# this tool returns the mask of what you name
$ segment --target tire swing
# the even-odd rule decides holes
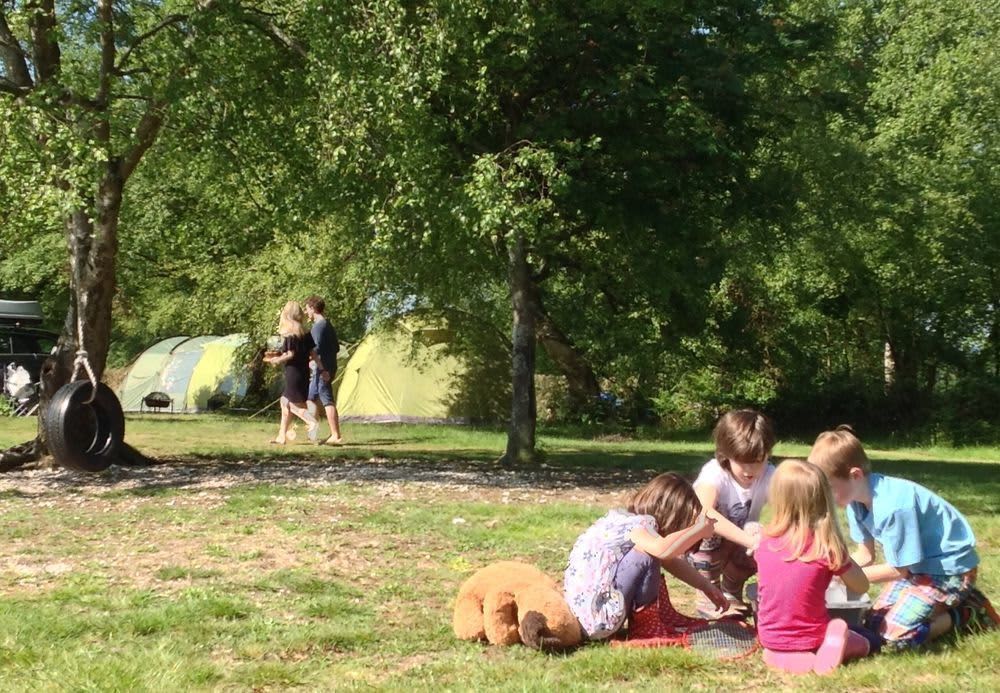
[[[78,343],[81,348],[76,353],[73,374],[69,383],[60,388],[49,403],[44,427],[50,452],[61,466],[75,471],[99,472],[108,468],[124,438],[125,423],[121,404],[112,390],[106,385],[97,381],[83,346],[82,333],[82,319],[78,316]],[[76,380],[82,366],[89,379]]]

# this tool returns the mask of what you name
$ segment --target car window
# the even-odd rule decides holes
[[[11,334],[11,352],[17,354],[24,354],[47,353],[41,351],[38,338],[33,335]]]
[[[39,336],[37,339],[39,350],[37,353],[45,354],[47,355],[52,354],[53,350],[56,347],[57,339],[43,336]]]

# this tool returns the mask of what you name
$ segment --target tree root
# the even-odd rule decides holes
[[[123,442],[120,447],[114,459],[114,464],[125,467],[141,467],[150,466],[157,464],[157,460],[149,457],[127,443]]]
[[[23,468],[32,468],[38,466],[45,466],[39,464],[47,455],[43,453],[43,448],[39,439],[37,438],[15,446],[0,452],[0,473]],[[143,467],[158,464],[156,460],[145,455],[132,446],[123,442],[112,463],[124,467]]]
[[[37,437],[22,444],[16,445],[6,450],[0,452],[0,472],[4,472],[32,465],[42,459],[41,446]]]

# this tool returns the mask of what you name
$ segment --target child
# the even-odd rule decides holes
[[[839,619],[831,620],[827,611],[825,594],[832,578],[837,575],[850,590],[860,593],[867,592],[869,582],[861,568],[848,555],[847,547],[837,522],[830,487],[822,471],[808,462],[790,459],[781,463],[773,477],[769,494],[774,518],[762,529],[762,538],[755,555],[759,572],[758,583],[759,606],[757,619],[758,637],[764,649],[764,661],[773,668],[796,673],[829,673],[844,660],[866,656],[870,650],[869,641],[858,632],[848,631],[846,623]]]
[[[721,588],[727,599],[727,605],[719,609],[698,595],[696,600],[699,613],[708,618],[718,617],[728,608],[744,610],[743,587],[747,579],[756,572],[756,564],[746,551],[756,547],[757,537],[744,529],[747,522],[756,522],[767,499],[768,486],[775,467],[767,461],[776,440],[769,418],[753,410],[735,410],[727,413],[718,421],[713,433],[716,451],[715,457],[703,466],[694,484],[695,491],[709,518],[715,520],[715,535],[705,539],[689,559],[694,568],[714,585]]]
[[[957,625],[964,626],[971,612],[957,607],[971,595],[987,613],[995,614],[986,599],[974,588],[979,561],[974,534],[967,520],[949,503],[924,487],[910,481],[871,472],[870,463],[860,442],[848,426],[819,434],[808,459],[820,468],[829,480],[836,503],[846,509],[851,537],[858,545],[853,555],[871,582],[887,583],[873,605],[868,624],[892,649],[905,649],[935,639]],[[886,563],[875,564],[875,541],[882,545]]]
[[[689,482],[674,473],[665,473],[656,477],[633,495],[626,510],[613,510],[596,522],[578,538],[570,555],[564,581],[564,592],[568,605],[579,620],[587,637],[593,640],[608,638],[620,629],[627,617],[630,621],[630,638],[645,637],[655,631],[659,611],[657,604],[665,588],[660,570],[661,566],[688,584],[703,590],[712,601],[721,605],[726,603],[720,591],[703,578],[683,560],[683,552],[696,542],[712,533],[712,523],[700,515],[701,506]]]

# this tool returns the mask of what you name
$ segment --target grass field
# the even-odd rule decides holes
[[[694,471],[712,450],[707,437],[664,441],[611,435],[595,438],[543,431],[544,467],[528,472],[507,472],[493,465],[505,442],[501,431],[413,426],[346,427],[346,447],[268,446],[276,422],[159,416],[128,420],[129,442],[168,463],[145,469],[114,469],[96,476],[48,470],[17,471],[0,476],[0,690],[129,690],[436,689],[565,690],[596,689],[1000,690],[1000,633],[945,640],[923,653],[875,658],[846,667],[830,677],[791,678],[769,673],[757,658],[723,665],[677,650],[624,651],[594,644],[566,655],[548,656],[520,647],[500,649],[456,641],[450,631],[451,603],[461,581],[483,564],[500,559],[526,559],[558,577],[575,538],[591,521],[655,471]],[[993,448],[871,449],[878,469],[914,479],[943,494],[967,515],[977,533],[983,563],[980,582],[987,593],[1000,598],[1000,450]],[[0,419],[0,447],[32,436],[34,420]],[[793,442],[778,446],[777,456],[804,455],[808,446]],[[678,603],[689,604],[689,590],[673,584]]]

